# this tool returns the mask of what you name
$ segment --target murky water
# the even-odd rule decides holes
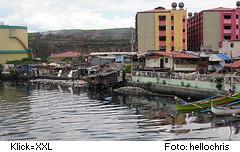
[[[214,117],[208,114],[195,115],[189,114],[176,114],[175,106],[171,101],[172,99],[156,97],[111,96],[106,93],[102,94],[95,90],[90,90],[87,88],[71,88],[55,87],[47,85],[43,86],[26,84],[0,83],[0,140],[240,140],[239,127],[240,129],[240,118],[234,118]]]

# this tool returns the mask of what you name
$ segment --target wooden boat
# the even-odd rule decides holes
[[[240,100],[236,100],[236,101],[223,105],[226,107],[234,107],[232,106],[236,107],[240,104]],[[202,113],[212,112],[211,111],[211,106],[210,108],[203,110],[199,111]],[[239,107],[240,109],[240,106]]]
[[[236,102],[238,100],[240,100],[240,93],[238,93],[231,96],[216,96],[205,99],[198,101],[182,104],[184,103],[179,103],[180,100],[177,101],[176,106],[177,111],[182,112],[197,112],[211,108],[211,102],[215,105],[224,105],[229,103]]]
[[[235,115],[239,113],[240,113],[240,107],[239,106],[237,107],[214,107],[214,106],[211,102],[211,109],[212,113],[214,113],[216,115]]]

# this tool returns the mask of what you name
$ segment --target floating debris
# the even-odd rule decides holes
[[[47,84],[58,85],[67,86],[80,87],[87,84],[88,83],[82,80],[62,80],[46,79],[36,79],[34,80],[30,80],[31,83]]]
[[[155,95],[155,93],[153,93],[144,89],[139,87],[135,87],[127,86],[128,87],[123,87],[113,90],[114,93],[121,94],[137,95],[141,95],[146,94],[144,95],[148,94],[151,95]]]

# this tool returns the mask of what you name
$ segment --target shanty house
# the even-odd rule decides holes
[[[147,53],[145,56],[145,68],[148,69],[164,70],[179,71],[196,71],[199,59],[201,58],[199,57],[191,54],[179,52],[150,52],[152,53]]]

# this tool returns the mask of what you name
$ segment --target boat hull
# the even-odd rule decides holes
[[[237,94],[233,96],[216,97],[212,99],[205,100],[201,100],[196,102],[185,104],[181,104],[177,103],[176,106],[177,111],[182,112],[199,112],[203,110],[205,110],[209,108],[211,108],[211,102],[215,105],[223,105],[228,104],[232,102],[237,102],[235,101],[240,100],[240,93],[238,94]]]

